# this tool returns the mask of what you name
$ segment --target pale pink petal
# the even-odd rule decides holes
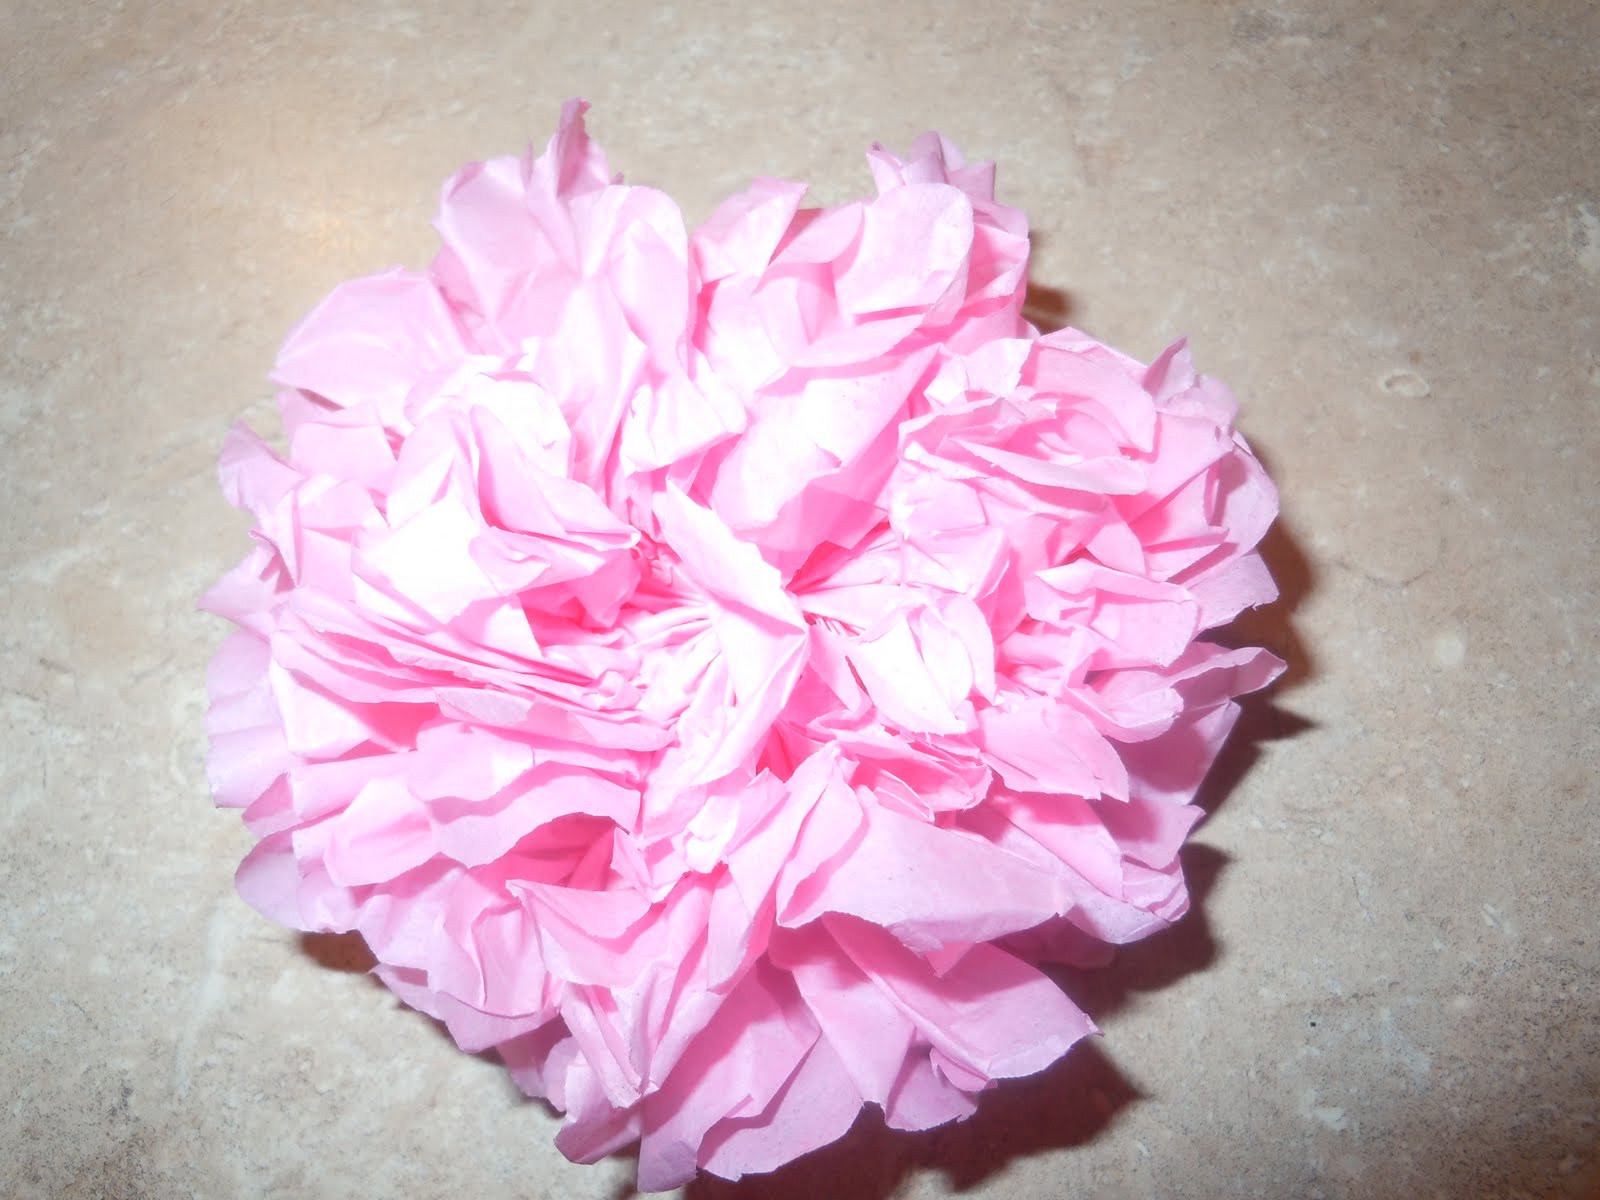
[[[639,1188],[646,1191],[661,1191],[682,1185],[694,1175],[705,1135],[723,1119],[758,1116],[796,1072],[820,1033],[785,975],[769,968],[752,972],[720,1008],[658,1092],[644,1099],[639,1161]]]
[[[859,245],[847,269],[837,277],[836,290],[842,310],[856,316],[892,310],[935,305],[964,273],[973,234],[972,202],[958,189],[938,184],[910,184],[888,191],[865,208]],[[906,272],[907,263],[917,263],[916,273]]]
[[[806,190],[804,184],[770,179],[758,179],[747,190],[728,198],[693,234],[692,245],[695,264],[702,283],[709,284],[731,276],[759,276],[770,261],[781,239],[792,221]]]
[[[982,942],[1026,928],[1068,907],[1067,893],[1051,875],[977,837],[942,829],[877,806],[868,807],[865,831],[849,855],[829,875],[825,884],[804,907],[784,910],[783,924],[799,927],[829,912],[856,916],[891,933],[912,950],[927,953],[952,942]]]
[[[819,923],[791,933],[774,951],[773,960],[789,971],[821,1030],[823,1039],[832,1043],[860,1096],[888,1110],[908,1057],[915,1049],[916,1026],[898,1010],[888,994],[852,963]]]
[[[933,1048],[962,1069],[983,1080],[1031,1074],[1049,1065],[1081,1038],[1097,1032],[1096,1027],[1046,976],[989,944],[976,946],[944,975],[937,975],[917,956],[879,930],[860,923],[830,920],[827,927],[854,963],[887,992],[898,1009],[914,1023]]]
[[[291,928],[303,928],[301,911],[297,901],[301,877],[292,848],[291,835],[285,831],[270,835],[256,844],[241,863],[234,878],[240,896],[253,907],[271,920]]]
[[[429,860],[436,852],[432,830],[424,807],[399,781],[378,780],[365,787],[327,827],[327,845],[321,854],[331,879],[341,887],[384,882]]]
[[[388,424],[394,422],[407,395],[420,379],[450,371],[469,350],[464,334],[448,303],[428,277],[397,269],[341,286],[291,332],[280,352],[272,378],[281,385],[306,391],[342,407],[370,403]]]
[[[1000,706],[983,709],[977,717],[986,758],[1008,784],[1018,790],[1085,796],[1126,794],[1126,773],[1119,757],[1084,716],[1042,697],[1006,698]]]
[[[703,1168],[727,1179],[738,1179],[747,1174],[770,1171],[810,1151],[835,1141],[850,1129],[860,1111],[862,1096],[857,1092],[843,1060],[826,1039],[817,1040],[794,1073],[761,1114],[744,1118],[724,1120],[710,1131],[698,1154]]]

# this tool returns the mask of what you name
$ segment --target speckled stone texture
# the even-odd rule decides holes
[[[224,632],[193,600],[246,549],[245,527],[216,492],[213,459],[233,420],[274,428],[267,368],[287,328],[338,280],[429,255],[435,189],[460,162],[544,141],[566,96],[593,100],[592,128],[621,170],[675,194],[694,220],[755,173],[807,178],[831,201],[868,187],[862,150],[934,127],[1000,166],[1001,194],[1033,217],[1038,309],[1146,357],[1187,331],[1199,362],[1242,396],[1243,426],[1282,486],[1285,515],[1268,548],[1287,597],[1247,627],[1293,664],[1271,698],[1253,705],[1207,797],[1214,811],[1186,858],[1200,903],[1183,924],[1099,973],[1064,979],[1107,1034],[1043,1077],[999,1090],[969,1124],[914,1138],[890,1134],[869,1114],[845,1141],[767,1180],[692,1185],[692,1197],[1589,1197],[1600,1195],[1600,986],[1597,768],[1600,397],[1600,10],[1582,0],[1542,3],[959,3],[375,4],[12,1],[0,7],[0,729],[0,1195],[20,1197],[615,1197],[628,1194],[631,1162],[572,1167],[550,1145],[556,1120],[369,980],[360,945],[279,931],[235,898],[231,872],[249,842],[233,815],[211,811],[201,770],[204,665]]]

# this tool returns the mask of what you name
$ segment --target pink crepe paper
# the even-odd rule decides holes
[[[1177,850],[1201,814],[1191,800],[1237,713],[1232,697],[1268,684],[1282,665],[1262,649],[1227,649],[1197,638],[1275,593],[1255,547],[1277,512],[1275,490],[1233,426],[1234,400],[1176,345],[1148,367],[1071,329],[1042,336],[1022,317],[1028,246],[1024,216],[993,200],[993,172],[930,133],[903,160],[874,146],[875,199],[806,209],[803,185],[761,178],[691,235],[666,195],[616,179],[570,103],[545,154],[469,165],[445,186],[437,225],[444,247],[427,271],[394,270],[340,286],[290,334],[276,365],[288,455],[238,427],[221,454],[225,495],[255,517],[255,550],[208,593],[203,606],[237,624],[210,669],[211,785],[260,840],[238,871],[240,893],[268,917],[301,930],[360,932],[396,995],[444,1023],[463,1050],[497,1049],[520,1087],[566,1113],[558,1147],[585,1162],[638,1142],[640,1188],[667,1190],[703,1169],[730,1178],[768,1170],[841,1136],[869,1101],[899,1130],[965,1118],[995,1079],[1039,1072],[1095,1027],[1035,964],[1079,960],[1165,927],[1188,906]]]

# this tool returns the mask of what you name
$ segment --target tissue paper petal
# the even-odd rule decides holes
[[[1079,961],[1175,921],[1187,904],[1178,851],[1201,812],[1191,803],[1247,692],[1267,685],[1282,667],[1267,651],[1213,646],[1200,635],[1275,593],[1256,547],[1277,511],[1277,493],[1233,426],[1235,402],[1178,344],[1148,367],[1072,329],[1042,336],[1024,320],[1027,220],[994,197],[994,172],[929,134],[904,158],[872,148],[873,198],[806,208],[804,184],[760,179],[691,233],[670,198],[614,176],[573,101],[544,152],[467,166],[444,186],[434,263],[343,284],[290,333],[277,362],[288,453],[241,429],[222,448],[222,491],[255,520],[253,551],[202,602],[236,626],[209,672],[208,774],[218,805],[239,809],[257,842],[237,871],[240,895],[271,919],[302,929],[359,932],[387,985],[472,1052],[496,1048],[519,1086],[565,1114],[559,1149],[586,1162],[639,1142],[640,1187],[676,1188],[702,1169],[730,1178],[770,1169],[842,1135],[865,1103],[903,1130],[964,1118],[996,1080],[1041,1070],[1094,1028],[1036,963]]]

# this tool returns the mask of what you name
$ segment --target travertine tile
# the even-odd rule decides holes
[[[969,1126],[902,1139],[867,1118],[845,1142],[766,1182],[695,1185],[692,1195],[1240,1197],[1600,1196],[1600,968],[1596,718],[1600,695],[1596,461],[1600,456],[1600,16],[1587,2],[1359,4],[775,3],[366,5],[22,2],[0,13],[0,428],[0,838],[1,1194],[23,1196],[618,1196],[632,1164],[572,1167],[552,1149],[553,1118],[363,977],[348,948],[275,930],[233,896],[231,871],[248,842],[231,815],[210,811],[201,770],[204,664],[223,632],[193,601],[245,548],[244,528],[215,492],[214,453],[231,421],[273,425],[265,369],[288,326],[336,281],[398,261],[425,262],[436,187],[460,162],[545,140],[567,95],[594,100],[592,128],[630,178],[665,187],[694,219],[755,173],[806,177],[828,199],[865,187],[864,146],[939,127],[972,155],[998,159],[1002,194],[1034,219],[1037,282],[1063,293],[1073,321],[1138,354],[1187,331],[1201,365],[1231,381],[1285,499],[1271,554],[1289,597],[1250,625],[1295,666],[1269,705],[1255,706],[1212,794],[1218,806],[1188,860],[1204,902],[1180,928],[1069,984],[1107,1033],[1046,1077],[1001,1092]]]

